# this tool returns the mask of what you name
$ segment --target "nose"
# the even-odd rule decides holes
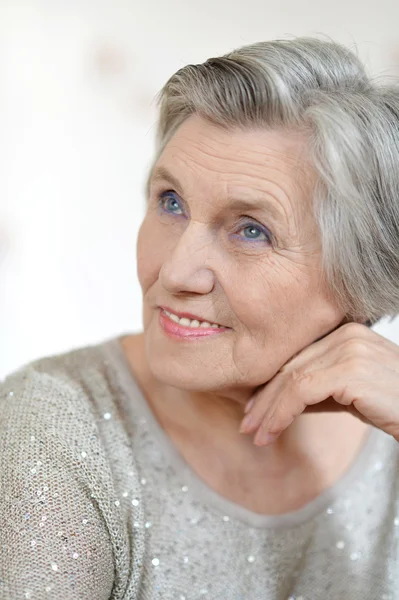
[[[199,294],[204,295],[210,293],[213,289],[215,282],[214,272],[209,267],[210,262],[213,252],[213,241],[206,229],[206,225],[202,223],[198,223],[191,221],[177,241],[172,250],[170,255],[165,257],[159,275],[161,285],[171,294]]]

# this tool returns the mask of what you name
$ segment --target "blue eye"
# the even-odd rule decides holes
[[[183,214],[183,210],[179,202],[172,192],[166,192],[160,195],[159,202],[160,206],[163,211],[172,214],[179,215]]]
[[[239,230],[243,233],[241,235],[239,232],[238,236],[248,241],[265,242],[271,243],[271,236],[268,231],[263,228],[259,225],[253,223],[247,225]]]

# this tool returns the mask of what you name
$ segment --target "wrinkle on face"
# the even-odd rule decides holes
[[[179,180],[180,195],[187,214],[182,219],[161,215],[156,207],[158,191],[171,189],[167,182],[158,181],[150,186],[149,209],[140,231],[138,247],[139,277],[144,296],[144,320],[149,358],[158,377],[177,387],[223,391],[236,386],[251,389],[270,379],[292,355],[328,331],[342,320],[342,315],[322,280],[319,232],[312,212],[313,192],[316,179],[308,159],[307,137],[296,132],[260,130],[224,130],[193,116],[183,123],[166,146],[155,166],[167,169]],[[208,316],[211,322],[221,322],[230,327],[230,331],[201,343],[180,345],[163,337],[157,322],[157,301],[185,312]],[[229,211],[229,198],[241,195],[245,200],[263,197],[272,203],[282,217],[282,225],[277,225],[266,209],[246,215],[268,227],[275,239],[271,245],[230,239],[227,230],[236,218],[235,211]],[[213,285],[199,285],[212,279]]]

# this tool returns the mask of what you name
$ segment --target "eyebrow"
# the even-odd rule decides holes
[[[252,200],[246,200],[242,198],[231,196],[229,199],[229,207],[235,210],[239,210],[243,211],[248,210],[258,210],[269,213],[274,219],[274,220],[283,225],[286,224],[286,220],[285,216],[275,205],[275,204],[263,196],[255,198]],[[162,166],[157,166],[150,175],[148,183],[148,193],[151,185],[160,181],[168,182],[181,196],[185,196],[183,190],[178,180],[169,170]]]

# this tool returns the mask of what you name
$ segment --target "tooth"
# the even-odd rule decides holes
[[[217,328],[220,327],[216,324],[212,324],[211,327],[213,328]]]
[[[208,322],[202,322],[200,325],[200,327],[206,328],[204,327],[209,327],[212,325]]]
[[[180,318],[179,320],[179,324],[183,325],[184,326],[190,326],[190,321],[191,323],[190,319],[186,318]]]
[[[170,319],[177,323],[179,323],[180,319],[175,315],[171,313],[168,315]]]
[[[190,324],[190,327],[195,328],[193,327],[198,328],[200,326],[200,322],[197,320],[192,320]]]

